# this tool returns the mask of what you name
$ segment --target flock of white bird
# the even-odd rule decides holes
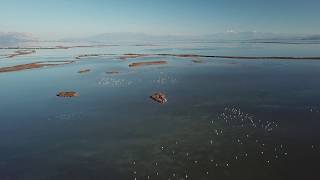
[[[170,145],[163,145],[159,147],[162,154],[158,157],[154,157],[154,159],[159,159],[147,167],[139,164],[138,160],[131,162],[132,179],[136,180],[143,179],[166,179],[170,180],[177,179],[210,179],[219,171],[225,171],[233,167],[243,163],[249,164],[254,161],[264,168],[272,167],[272,163],[288,158],[289,155],[287,146],[284,144],[279,144],[270,140],[273,133],[279,126],[276,121],[261,120],[247,113],[242,112],[240,108],[233,108],[226,107],[214,120],[210,120],[207,125],[209,130],[204,130],[204,134],[200,135],[200,139],[196,140],[181,139],[176,141]],[[209,135],[209,140],[202,140]]]

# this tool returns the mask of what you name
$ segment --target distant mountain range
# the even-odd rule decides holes
[[[3,43],[11,43],[26,42],[37,41],[38,39],[34,37],[30,34],[26,33],[12,32],[0,32],[0,42]]]
[[[189,41],[187,40],[196,41],[255,41],[279,41],[290,40],[294,41],[303,40],[320,40],[320,35],[297,35],[281,34],[273,33],[251,32],[226,32],[224,33],[216,33],[208,35],[201,35],[197,36],[193,35],[189,36],[167,35],[168,36],[162,35],[152,35],[141,33],[105,33],[83,38],[72,38],[64,39],[64,41],[69,41],[96,42],[100,43],[111,42],[150,42],[173,41]]]
[[[320,40],[320,35],[309,35],[311,36],[303,37],[302,40]]]
[[[70,42],[76,42],[107,43],[109,44],[122,42],[127,43],[152,43],[157,42],[180,41],[256,41],[261,42],[290,41],[299,41],[303,40],[310,41],[315,41],[320,40],[320,35],[293,35],[272,33],[252,32],[232,32],[216,33],[208,35],[190,36],[168,35],[152,35],[141,33],[133,33],[122,32],[118,33],[105,33],[91,36],[87,37],[73,38],[58,39],[57,41]],[[26,33],[12,32],[0,32],[0,45],[13,45],[21,43],[30,42],[44,42],[47,40],[40,40],[36,38],[30,34]]]
[[[91,42],[104,43],[108,42],[110,43],[123,42],[148,42],[161,41],[174,40],[178,40],[187,38],[188,37],[179,36],[175,36],[169,35],[165,36],[161,35],[153,35],[142,33],[118,32],[120,33],[107,33],[99,34],[87,37],[75,38],[67,38],[62,40],[65,41],[70,41]]]
[[[39,39],[32,36],[32,35],[28,33],[10,32],[0,32],[0,47],[3,48],[8,47],[25,46],[26,43],[37,42],[38,40]]]

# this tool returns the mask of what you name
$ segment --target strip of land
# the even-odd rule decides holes
[[[120,60],[125,60],[138,58],[143,57],[158,57],[165,56],[183,58],[191,58],[195,63],[199,63],[202,61],[198,59],[201,58],[210,58],[231,59],[237,59],[258,60],[320,60],[320,56],[314,56],[308,57],[300,56],[302,57],[288,56],[233,56],[213,55],[208,55],[188,54],[142,54],[130,53],[126,54],[85,54],[79,55],[74,58],[79,59],[87,57],[91,57],[110,56],[118,56]]]
[[[285,56],[229,56],[211,55],[207,55],[189,54],[136,54],[133,53],[129,54],[131,57],[135,57],[154,56],[169,56],[173,57],[190,58],[213,58],[232,59],[262,59],[269,60],[267,59],[273,60],[271,59],[282,60],[320,60],[320,56],[308,57],[303,57]],[[128,55],[127,54],[123,54],[126,55]]]
[[[131,54],[125,54],[119,57],[121,60],[126,60],[132,58],[137,58],[149,56],[151,55],[147,54],[133,54],[129,53]]]
[[[107,56],[116,55],[114,54],[81,54],[83,55],[79,55],[74,58],[76,59],[87,58],[92,57],[96,57]]]
[[[0,68],[0,73],[10,72],[21,71],[31,69],[44,68],[42,67],[56,66],[68,64],[75,62],[73,61],[42,61],[44,62],[39,62],[24,64],[7,67],[4,67]]]
[[[17,56],[28,55],[28,54],[32,54],[36,52],[35,50],[16,50],[18,51],[13,51],[15,52],[11,54],[7,54],[6,57],[7,58],[13,58]]]
[[[119,74],[121,72],[117,71],[113,70],[114,71],[107,71],[106,74]]]
[[[137,62],[129,64],[129,67],[139,67],[143,66],[156,65],[160,65],[167,64],[167,61],[151,61],[147,62]]]
[[[56,95],[59,97],[76,97],[80,96],[80,94],[74,91],[70,91],[66,92],[62,91],[64,92],[60,92]]]
[[[266,59],[288,60],[320,60],[320,56],[312,57],[300,57],[282,56],[228,56],[210,55],[206,55],[188,54],[157,54],[155,55],[162,56],[170,56],[188,58],[194,58],[198,57],[203,58],[214,58],[231,59],[263,59],[268,60]]]
[[[33,50],[50,49],[64,49],[81,48],[87,48],[102,47],[106,47],[121,46],[119,45],[112,45],[114,44],[107,45],[102,44],[98,45],[83,45],[67,46],[62,45],[54,46],[46,46],[48,47],[43,46],[39,46],[23,47],[0,47],[0,49],[8,49],[21,50],[19,49],[24,50]]]

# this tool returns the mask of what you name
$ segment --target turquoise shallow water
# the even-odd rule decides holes
[[[67,65],[0,74],[0,138],[0,179],[30,179],[35,180],[42,179],[183,179],[298,179],[319,177],[317,171],[320,158],[320,105],[319,61],[307,60],[250,60],[207,58],[200,58],[202,63],[194,63],[192,58],[180,58],[168,56],[144,57],[121,60],[117,54],[113,56],[88,57]],[[163,53],[217,55],[260,56],[318,56],[319,44],[309,44],[191,43],[189,44],[162,44],[155,46],[132,46],[128,45],[98,48],[76,48],[64,50],[39,50],[34,54],[8,59],[0,59],[0,67],[40,61],[75,60],[75,56],[82,54],[105,53],[119,54],[128,53]],[[167,60],[167,65],[129,68],[128,63],[154,60]],[[152,101],[149,96],[158,91],[164,92],[168,98],[168,103],[161,105]],[[80,96],[75,98],[57,98],[56,93],[67,90],[80,92]],[[76,73],[81,69],[91,68],[90,72],[82,74]],[[0,54],[10,53],[15,50],[1,50]],[[107,74],[108,71],[119,71],[119,74]]]

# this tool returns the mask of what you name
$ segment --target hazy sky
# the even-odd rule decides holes
[[[231,30],[236,31],[259,31],[264,32],[314,34],[320,33],[320,0],[49,0],[0,0],[0,32],[14,31],[17,32],[29,32],[40,37],[59,37],[82,36],[99,33],[110,32],[142,32],[150,34],[207,34]]]

